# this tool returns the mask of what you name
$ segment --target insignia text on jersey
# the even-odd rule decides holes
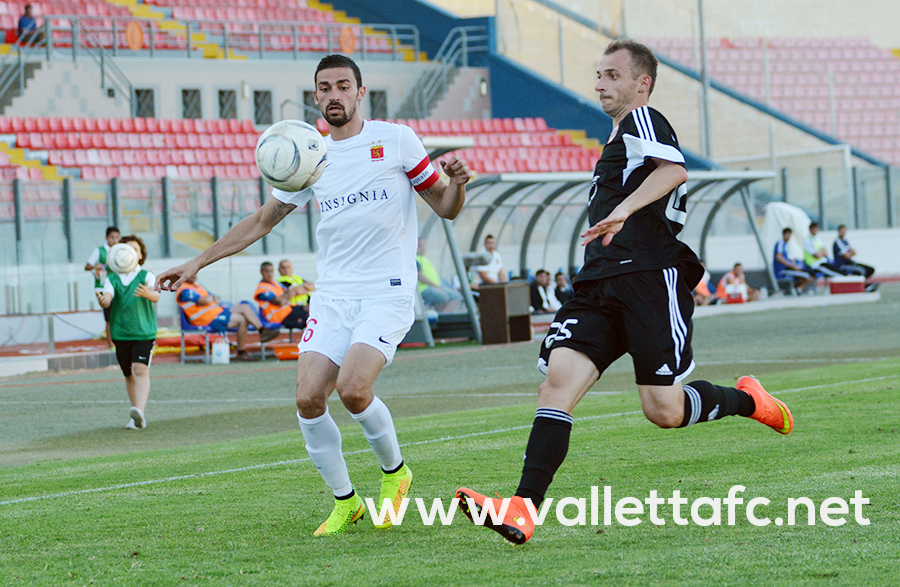
[[[327,199],[320,202],[320,212],[334,211],[346,206],[362,203],[389,199],[385,189],[376,190],[369,191],[363,191],[338,198]]]

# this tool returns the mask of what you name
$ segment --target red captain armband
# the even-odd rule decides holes
[[[427,155],[415,168],[406,173],[412,185],[417,192],[421,192],[431,187],[440,178],[432,165]]]

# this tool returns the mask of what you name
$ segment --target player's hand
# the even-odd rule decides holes
[[[135,289],[134,297],[140,297],[149,299],[151,296],[151,291],[145,284],[141,284]]]
[[[584,239],[581,244],[584,246],[603,235],[602,246],[609,246],[613,238],[623,227],[625,222],[630,215],[627,211],[616,208],[610,215],[596,224],[580,235]]]
[[[106,308],[111,305],[111,296],[109,296],[104,292],[95,292],[99,303],[101,307]]]
[[[439,160],[442,170],[448,177],[451,183],[459,185],[464,185],[471,179],[472,175],[470,169],[465,161],[454,156],[447,160]]]
[[[199,270],[192,260],[174,268],[168,270],[158,275],[154,287],[157,292],[166,291],[176,292],[183,283],[189,278],[196,274]]]

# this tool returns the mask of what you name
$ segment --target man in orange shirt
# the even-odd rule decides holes
[[[280,324],[285,327],[301,329],[305,328],[308,313],[304,307],[299,305],[291,305],[290,301],[293,297],[311,293],[311,290],[306,283],[285,288],[282,284],[275,279],[274,265],[268,261],[261,264],[260,269],[262,280],[258,285],[254,294],[254,298],[259,305],[265,318],[269,322]]]
[[[757,301],[760,296],[759,290],[747,286],[745,279],[743,268],[741,263],[736,263],[731,271],[727,272],[719,281],[717,288],[716,296],[722,300],[728,300],[729,295],[735,295],[736,291],[741,291],[744,301]],[[729,286],[733,286],[732,292],[728,292]]]
[[[237,352],[236,359],[242,361],[250,360],[250,356],[245,347],[248,330],[248,324],[252,324],[259,332],[261,342],[267,342],[278,335],[278,330],[263,328],[261,322],[258,317],[248,305],[244,304],[231,305],[227,303],[222,303],[218,298],[196,283],[196,274],[182,284],[177,293],[176,299],[189,323],[196,326],[212,326],[216,331],[224,332],[232,328],[237,328]]]

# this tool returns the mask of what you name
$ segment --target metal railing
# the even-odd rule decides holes
[[[48,51],[71,52],[73,56],[86,47],[80,31],[89,31],[99,45],[116,57],[172,57],[197,58],[197,53],[227,59],[299,59],[305,54],[344,53],[362,59],[419,60],[419,29],[410,25],[323,22],[243,21],[192,19],[175,19],[163,21],[133,17],[100,17],[69,15],[55,15],[46,22]]]
[[[103,90],[113,88],[128,99],[130,116],[136,116],[136,103],[133,84],[115,62],[112,56],[103,46],[101,42],[89,28],[81,27],[76,29],[76,26],[80,26],[80,22],[72,24],[72,35],[78,34],[84,41],[81,49],[99,66],[101,79],[100,84]],[[73,61],[77,56],[77,45],[73,44]]]
[[[40,46],[34,35],[24,43],[13,45],[14,49],[0,61],[0,96],[5,96],[14,89],[18,91],[18,95],[22,95],[25,89],[26,67],[27,63],[38,63],[44,61],[44,57],[40,55]],[[49,22],[43,29],[49,31]]]
[[[469,67],[469,57],[473,54],[487,52],[489,38],[487,28],[480,26],[456,27],[450,31],[433,59],[433,64],[424,74],[416,85],[413,95],[413,108],[418,118],[426,118],[437,99],[446,92],[458,67]]]
[[[129,103],[129,111],[133,117],[136,113],[133,86],[129,79],[116,64],[113,57],[91,28],[84,26],[80,19],[75,18],[70,20],[70,29],[62,29],[53,26],[51,20],[47,19],[41,28],[44,34],[43,40],[36,41],[34,35],[25,43],[13,44],[13,49],[0,63],[0,96],[4,96],[18,83],[18,95],[23,95],[25,88],[26,66],[52,60],[55,50],[65,45],[71,52],[72,58],[75,62],[80,54],[92,59],[99,68],[101,90],[113,89],[123,96]],[[65,31],[66,35],[59,35],[60,31]]]

